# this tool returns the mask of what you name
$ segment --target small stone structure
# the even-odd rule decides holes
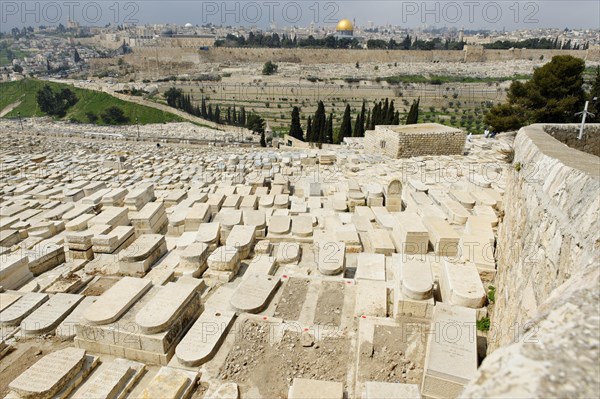
[[[375,130],[370,130],[365,133],[364,147],[366,153],[378,155],[386,155],[392,158],[406,158],[415,156],[432,155],[459,155],[463,153],[466,137],[465,133],[461,130],[434,123],[425,123],[423,124],[405,125],[401,126],[393,125],[389,125],[375,126]]]

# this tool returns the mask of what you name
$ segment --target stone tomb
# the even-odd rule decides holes
[[[0,326],[18,326],[22,320],[44,303],[48,298],[48,294],[32,292],[31,293],[27,293],[14,302],[7,308],[0,312]]]
[[[393,228],[391,235],[397,252],[407,254],[425,254],[428,252],[429,242],[429,233],[423,224],[420,216],[413,212],[406,211],[395,215],[397,223]]]
[[[167,215],[163,203],[149,202],[138,212],[132,212],[130,215],[131,223],[135,228],[137,235],[146,234],[162,234],[166,231],[168,223]]]
[[[402,184],[400,180],[394,179],[386,186],[384,191],[385,199],[385,205],[389,212],[400,212],[402,209]]]
[[[433,287],[434,281],[430,262],[427,257],[415,256],[410,256],[406,254],[394,254],[392,257],[392,265],[394,272],[395,281],[394,294],[394,316],[397,318],[401,316],[407,315],[424,318],[430,318],[432,314],[434,305],[433,292]]]
[[[55,331],[55,335],[60,338],[69,339],[74,338],[76,334],[75,325],[80,322],[82,318],[84,313],[90,305],[94,303],[98,298],[94,296],[86,296],[71,312],[58,326]]]
[[[207,244],[200,242],[194,242],[182,249],[178,249],[177,251],[180,260],[175,270],[176,275],[188,275],[194,277],[200,277],[207,268],[207,260],[209,253],[209,247]]]
[[[189,277],[182,277],[179,281],[161,286],[153,286],[144,296],[139,299],[119,318],[108,324],[94,325],[89,323],[84,320],[76,326],[77,335],[74,343],[79,347],[96,352],[104,353],[150,364],[166,365],[174,354],[175,348],[183,335],[196,319],[202,310],[199,290],[203,281]],[[112,288],[104,293],[97,302],[90,306],[89,310],[103,300],[106,294],[110,294]],[[146,283],[151,284],[150,280],[139,279]],[[90,317],[87,311],[86,318]]]
[[[395,251],[395,247],[390,237],[389,231],[382,229],[374,229],[366,233],[369,239],[372,252],[379,254],[392,255]]]
[[[432,332],[428,338],[423,377],[421,388],[422,396],[430,398],[457,398],[463,390],[465,385],[475,377],[477,370],[477,342],[475,326],[476,322],[476,310],[467,308],[439,303],[434,307],[431,326]],[[453,331],[452,336],[444,337],[449,331]]]
[[[228,282],[232,280],[238,272],[240,267],[240,259],[238,247],[225,246],[221,246],[211,253],[207,260],[208,267],[209,269],[205,272],[204,277],[215,279],[219,281]]]
[[[101,295],[99,299],[84,312],[84,323],[92,325],[102,325],[109,324],[117,320],[142,296],[149,290],[152,285],[151,281],[132,277],[124,277]]]
[[[336,275],[344,272],[345,266],[345,244],[342,242],[334,242],[320,241],[317,243],[318,257],[318,268],[319,272],[325,275]]]
[[[162,367],[148,384],[140,395],[139,399],[182,399],[189,398],[196,385],[199,376],[197,371],[190,371],[168,367]]]
[[[73,397],[78,399],[123,398],[129,393],[145,372],[146,368],[145,364],[120,358],[102,364],[90,378],[74,393]]]
[[[135,319],[136,323],[144,334],[153,334],[165,331],[172,325],[175,320],[179,318],[184,311],[185,307],[191,302],[197,302],[199,307],[198,291],[201,285],[201,280],[188,277],[182,277],[176,282],[171,282],[162,287],[158,293],[137,313]]]
[[[62,293],[57,293],[50,297],[50,299],[35,310],[21,322],[20,326],[22,334],[27,336],[44,334],[54,332],[57,327],[84,298],[82,295]]]
[[[109,233],[97,235],[91,238],[92,247],[93,253],[103,253],[110,254],[118,252],[131,244],[135,238],[134,229],[132,226],[118,226]]]
[[[452,257],[457,255],[460,237],[456,231],[443,219],[433,216],[427,216],[422,219],[424,225],[429,232],[429,240],[433,247],[435,254],[438,255]]]
[[[486,293],[482,283],[477,269],[473,263],[469,262],[461,263],[455,262],[451,262],[446,259],[442,262],[439,283],[443,302],[449,304],[456,306],[460,306],[477,309],[482,307],[485,303]]]
[[[138,276],[143,276],[157,260],[161,258],[167,251],[166,241],[164,236],[159,234],[146,234],[140,236],[130,245],[122,251],[120,255],[119,270],[123,275]]]
[[[197,231],[201,224],[209,222],[211,217],[210,206],[206,203],[195,203],[192,207],[190,211],[186,215],[184,225],[184,229],[186,232]]]
[[[33,275],[28,266],[29,262],[28,256],[23,256],[19,253],[15,253],[7,256],[3,254],[0,258],[0,281],[2,286],[6,289],[17,289],[32,279],[33,279]]]
[[[270,299],[274,294],[280,282],[278,278],[265,274],[250,274],[245,276],[234,292],[230,300],[231,306],[240,312],[255,313],[259,313],[267,306]]]
[[[232,229],[225,243],[226,246],[234,247],[238,248],[240,259],[244,259],[248,257],[253,247],[255,239],[255,230],[256,230],[254,226],[236,225]]]
[[[179,363],[187,367],[197,367],[213,358],[217,352],[235,318],[235,313],[230,311],[220,311],[213,309],[205,309],[200,316],[177,346],[175,352],[176,357]]]
[[[386,262],[385,255],[381,254],[363,253],[359,253],[357,256],[357,266],[355,276],[356,281],[357,280],[361,279],[365,280],[386,281],[385,270],[385,264]]]
[[[196,241],[200,242],[205,243],[209,245],[209,249],[214,251],[219,244],[221,227],[220,229],[220,223],[216,222],[212,222],[210,223],[204,223],[200,225],[197,231]]]
[[[65,397],[77,387],[96,365],[99,360],[95,357],[86,355],[86,350],[75,348],[66,348],[46,355],[26,370],[18,377],[9,384],[11,392],[7,398],[15,398],[48,399],[52,397],[56,397],[61,398]]]

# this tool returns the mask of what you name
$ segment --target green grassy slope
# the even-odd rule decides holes
[[[38,107],[36,97],[37,91],[47,84],[55,91],[64,88],[70,88],[76,95],[79,101],[69,109],[67,115],[62,119],[69,120],[74,119],[78,121],[88,123],[86,112],[92,112],[100,117],[106,108],[113,106],[121,108],[129,119],[129,124],[135,124],[138,117],[141,124],[184,121],[179,116],[149,107],[121,100],[105,93],[73,87],[69,85],[32,79],[27,79],[19,81],[0,84],[0,111],[11,104],[22,100],[21,104],[5,116],[7,118],[16,117],[19,111],[22,117],[46,116]],[[99,118],[97,124],[103,124],[103,119]]]

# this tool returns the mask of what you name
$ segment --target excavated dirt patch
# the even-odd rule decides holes
[[[274,342],[270,326],[266,323],[251,321],[246,321],[242,327],[240,334],[219,372],[218,379],[229,380],[238,383],[242,392],[246,392],[255,386],[263,397],[274,398],[285,398],[293,379],[298,377],[343,382],[345,384],[348,365],[350,365],[349,340],[345,338],[331,338],[316,342],[306,333],[286,332],[280,342]]]
[[[274,317],[281,318],[285,320],[298,320],[305,300],[310,282],[310,280],[297,278],[290,278],[285,286],[274,313]]]
[[[405,338],[402,327],[385,326],[377,325],[375,329],[373,344],[363,343],[360,348],[359,377],[361,381],[373,381],[397,383],[421,384],[425,351],[425,344],[419,336],[410,335]]]

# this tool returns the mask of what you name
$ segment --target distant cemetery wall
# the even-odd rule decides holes
[[[600,228],[599,223],[600,195],[600,158],[568,147],[544,132],[544,125],[533,125],[521,129],[516,137],[513,168],[507,180],[505,195],[505,216],[498,233],[498,268],[495,282],[495,303],[491,310],[491,328],[488,334],[488,357],[483,361],[476,378],[466,387],[463,398],[497,397],[595,397],[600,390],[600,366],[597,362],[600,352],[597,341],[600,334],[598,319],[598,304],[600,300]]]

